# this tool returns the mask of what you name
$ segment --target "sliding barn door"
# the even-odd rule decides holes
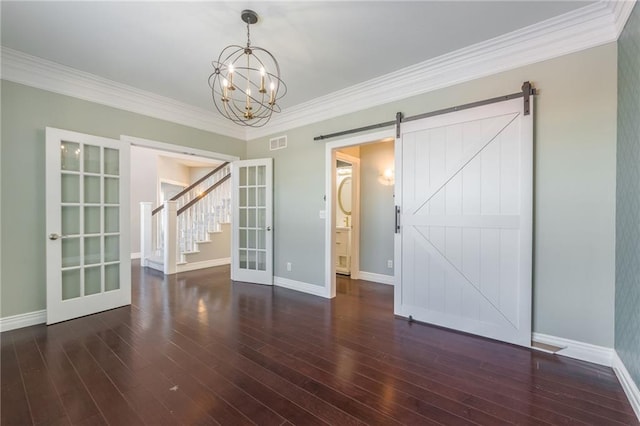
[[[402,261],[398,272],[395,302],[396,314],[416,320],[529,347],[531,334],[532,250],[532,115],[523,115],[523,99],[507,101],[402,124],[400,137],[396,146],[397,167],[401,172],[396,198],[399,209],[399,232],[396,236],[396,257]]]

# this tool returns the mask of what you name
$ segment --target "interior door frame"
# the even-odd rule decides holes
[[[324,297],[328,298],[332,298],[336,296],[335,244],[335,235],[336,217],[335,213],[336,183],[336,151],[341,148],[391,140],[395,141],[395,128],[391,128],[384,130],[341,139],[325,144],[325,208],[324,212],[325,222],[325,292]],[[352,234],[352,241],[359,237],[360,222],[359,217],[360,212],[358,199],[358,215],[352,218],[352,224],[357,223],[357,233]],[[354,257],[352,253],[352,271],[359,272],[359,250]],[[396,175],[399,173],[396,168]],[[355,190],[359,192],[359,182],[358,189]],[[396,261],[394,258],[394,266]]]

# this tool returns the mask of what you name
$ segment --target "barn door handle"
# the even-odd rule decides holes
[[[395,226],[394,233],[400,233],[400,208],[399,206],[395,206]]]

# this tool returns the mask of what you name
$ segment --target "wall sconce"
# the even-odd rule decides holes
[[[394,170],[390,168],[386,168],[380,175],[378,179],[380,183],[386,186],[390,186],[394,184],[395,181]]]

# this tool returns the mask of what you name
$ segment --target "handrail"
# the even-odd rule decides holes
[[[178,199],[190,191],[198,185],[228,165],[229,165],[229,162],[225,162],[219,166],[215,169],[196,181],[170,199],[169,201],[174,201]],[[164,208],[164,204],[162,204],[156,208],[152,212],[152,216],[158,213]],[[194,199],[197,201],[198,198]]]
[[[176,211],[178,216],[180,215],[189,208],[207,195],[214,190],[223,183],[230,178],[231,174],[229,173],[203,192]]]

